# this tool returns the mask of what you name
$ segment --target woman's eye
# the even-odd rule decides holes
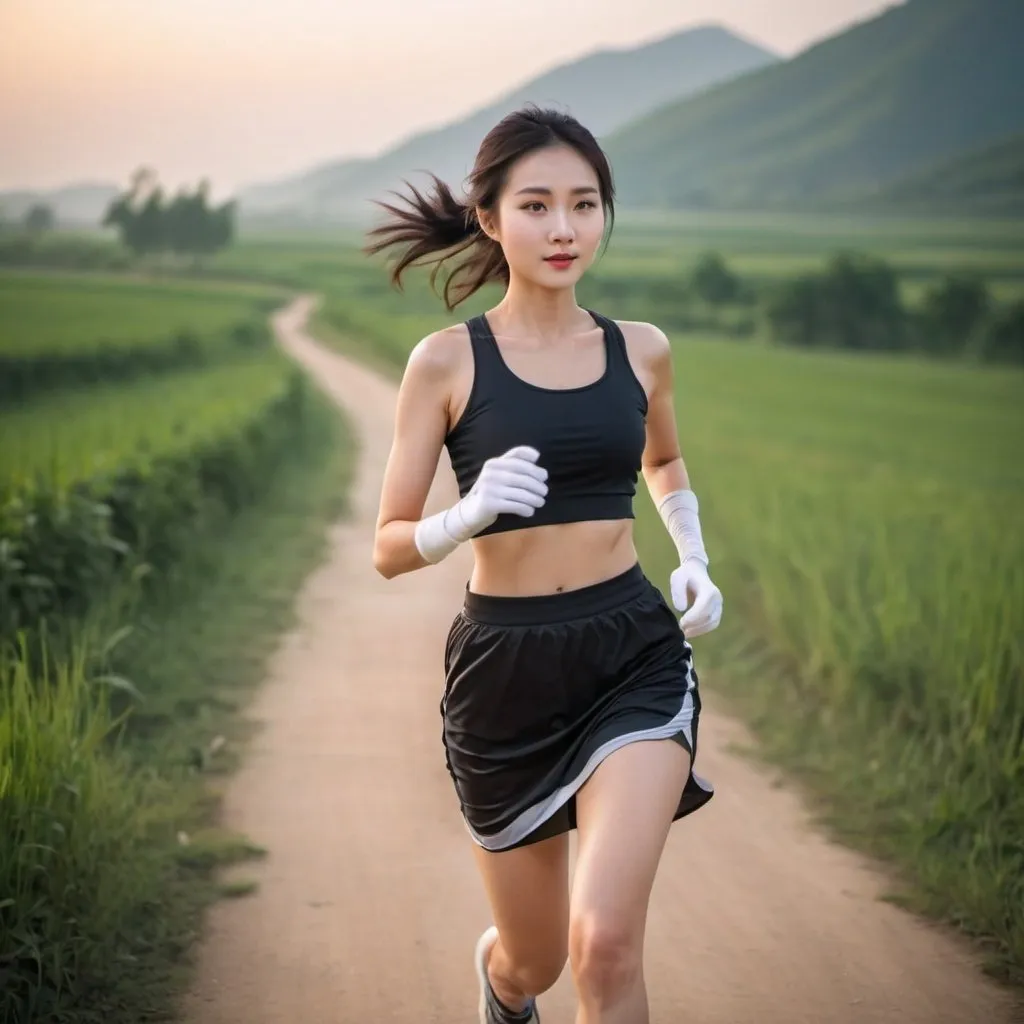
[[[539,201],[534,201],[526,204],[521,208],[533,212],[539,212],[544,210],[544,204]],[[589,209],[596,208],[596,203],[590,200],[582,200],[577,205],[577,209]]]

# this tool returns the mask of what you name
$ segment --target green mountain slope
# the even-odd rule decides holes
[[[606,140],[625,205],[642,207],[799,205],[862,193],[1024,128],[1024,4],[1019,0],[912,0],[815,46],[787,61],[718,87],[688,101],[669,105],[619,130]]]
[[[1024,216],[1024,133],[1018,133],[898,180],[892,184],[866,195],[862,201],[863,206],[899,208],[903,213],[918,210],[931,213],[947,211],[988,215]]]
[[[777,56],[719,27],[709,26],[687,31],[631,49],[601,51],[559,67],[515,89],[468,116],[440,128],[421,132],[374,158],[339,162],[321,167],[294,179],[247,188],[239,195],[243,213],[263,212],[288,207],[316,216],[338,213],[372,213],[369,202],[426,168],[458,188],[468,172],[481,138],[503,115],[525,103],[553,104],[576,115],[599,137],[668,102],[776,62]]]

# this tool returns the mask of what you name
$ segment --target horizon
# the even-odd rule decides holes
[[[286,9],[270,0],[222,0],[212,8],[194,0],[156,0],[141,13],[129,0],[95,0],[87,12],[69,0],[53,0],[44,13],[30,0],[8,0],[0,20],[0,132],[8,143],[0,170],[0,192],[38,192],[95,186],[124,186],[137,166],[152,166],[168,191],[208,178],[215,197],[231,196],[254,185],[283,180],[338,161],[375,157],[411,136],[456,121],[529,80],[603,50],[628,50],[695,29],[718,26],[785,59],[895,4],[881,0],[840,0],[824,12],[811,0],[789,0],[767,13],[759,0],[636,0],[626,34],[612,0],[596,0],[586,16],[546,9],[543,0],[522,0],[513,16],[493,11],[483,29],[468,0],[448,0],[448,18],[438,30],[437,18],[410,0],[386,0],[370,10],[340,14],[328,0],[297,0]],[[487,28],[501,29],[501,52],[478,42]],[[435,34],[436,44],[424,61],[423,32]],[[403,31],[396,35],[390,21],[401,16]],[[451,56],[442,76],[431,70]],[[516,69],[498,77],[494,65]]]

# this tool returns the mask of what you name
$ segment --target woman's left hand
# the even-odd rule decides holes
[[[683,612],[680,625],[686,637],[698,636],[713,630],[720,624],[723,607],[722,591],[712,582],[704,562],[694,558],[687,558],[670,576],[670,586],[672,601],[677,611]]]

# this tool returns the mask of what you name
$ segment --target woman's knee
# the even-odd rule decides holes
[[[566,938],[569,910],[568,867],[568,837],[563,834],[536,844],[494,855],[478,849],[477,856],[500,940],[492,955],[491,970],[510,987],[535,996],[550,988],[562,973],[568,957]]]
[[[531,996],[539,996],[553,987],[561,976],[568,958],[567,949],[550,949],[523,956],[520,960],[508,960],[511,977],[506,979],[514,984],[516,988]]]
[[[569,955],[576,984],[582,996],[598,1005],[614,1005],[623,996],[631,991],[642,970],[643,929],[627,918],[615,912],[593,908],[576,911],[570,919],[569,938]]]

